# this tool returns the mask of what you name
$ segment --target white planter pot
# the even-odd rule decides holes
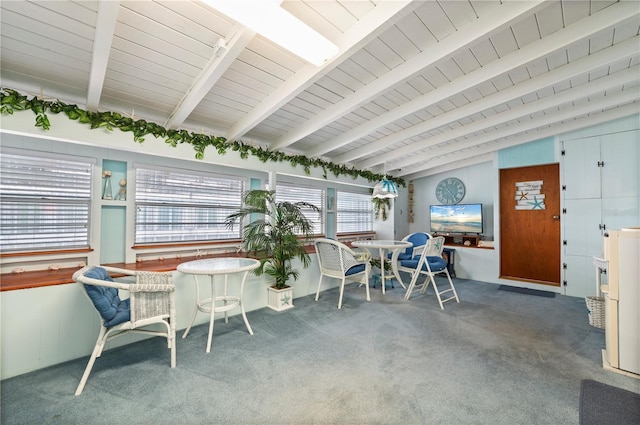
[[[276,311],[282,311],[294,307],[293,302],[293,288],[289,287],[281,289],[276,289],[270,286],[266,289],[268,289],[268,307]]]

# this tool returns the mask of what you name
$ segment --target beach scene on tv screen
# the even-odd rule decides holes
[[[430,206],[431,228],[432,232],[457,233],[482,233],[482,205],[478,204],[470,205]]]

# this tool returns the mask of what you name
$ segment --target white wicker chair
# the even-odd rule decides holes
[[[370,256],[368,252],[358,252],[353,250],[343,243],[330,239],[323,239],[318,239],[314,242],[320,269],[320,277],[315,300],[318,302],[323,276],[341,279],[338,305],[338,309],[341,309],[345,283],[346,279],[358,282],[365,285],[366,291],[366,299],[370,302],[369,279],[371,267],[369,262]]]
[[[444,309],[443,304],[448,301],[454,300],[459,303],[459,299],[452,280],[447,269],[447,262],[442,258],[442,254],[444,247],[444,236],[429,238],[418,260],[416,257],[409,260],[400,260],[398,268],[399,271],[410,273],[412,277],[404,298],[408,300],[414,291],[419,290],[423,295],[431,282],[433,286],[441,309]],[[445,274],[448,280],[449,288],[442,290],[438,290],[434,276],[441,273]],[[442,299],[441,295],[449,292],[453,292],[449,298]],[[421,283],[417,282],[420,275],[425,275],[425,280]]]
[[[75,394],[81,394],[97,357],[100,357],[106,343],[110,340],[126,333],[133,332],[166,337],[171,354],[171,368],[176,366],[175,326],[176,322],[175,297],[175,287],[172,282],[172,273],[135,271],[105,266],[86,266],[74,273],[73,278],[96,309],[102,320],[102,324],[97,341]],[[166,330],[142,329],[149,325],[162,324]],[[113,282],[109,274],[125,277],[125,282]],[[121,300],[118,295],[121,290],[129,292],[128,300]],[[126,277],[135,277],[135,282],[126,282]]]

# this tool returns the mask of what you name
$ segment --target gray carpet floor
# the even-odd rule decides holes
[[[346,287],[343,310],[337,310],[337,288],[323,292],[318,303],[311,296],[295,299],[295,308],[279,313],[265,308],[247,314],[255,335],[249,336],[239,315],[231,318],[229,324],[217,320],[211,354],[205,354],[207,325],[195,327],[186,339],[178,339],[178,367],[170,370],[165,340],[155,338],[106,351],[97,361],[82,396],[73,395],[88,358],[79,359],[6,380],[1,383],[1,421],[3,425],[24,424],[467,424],[578,424],[581,380],[590,379],[640,393],[640,380],[602,369],[601,351],[604,346],[604,330],[589,326],[585,300],[562,296],[548,298],[497,290],[499,285],[455,279],[461,303],[447,303],[441,311],[433,294],[403,300],[404,290],[397,287],[382,295],[379,287],[372,291],[372,302],[365,302],[363,289],[353,284]]]

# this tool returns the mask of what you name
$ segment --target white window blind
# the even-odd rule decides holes
[[[136,180],[135,199],[136,207],[135,244],[164,243],[195,241],[211,241],[240,238],[240,225],[230,229],[225,226],[225,218],[230,214],[237,211],[242,205],[242,195],[244,188],[244,181],[238,178],[213,174],[199,174],[178,170],[144,168],[139,166],[136,170]]]
[[[312,209],[308,208],[301,209],[303,213],[313,224],[313,234],[318,235],[324,234],[324,223],[322,210],[324,205],[325,195],[324,189],[309,187],[295,186],[286,184],[278,184],[276,187],[276,202],[288,202],[292,203],[304,201],[319,208],[318,213]]]
[[[371,200],[371,195],[367,194],[347,192],[345,191],[337,191],[337,233],[347,233],[368,232],[373,231],[373,204]]]
[[[1,234],[0,251],[5,252],[21,252],[89,248],[89,243],[92,160],[70,157],[60,158],[8,153],[3,153],[0,158],[0,196]]]

